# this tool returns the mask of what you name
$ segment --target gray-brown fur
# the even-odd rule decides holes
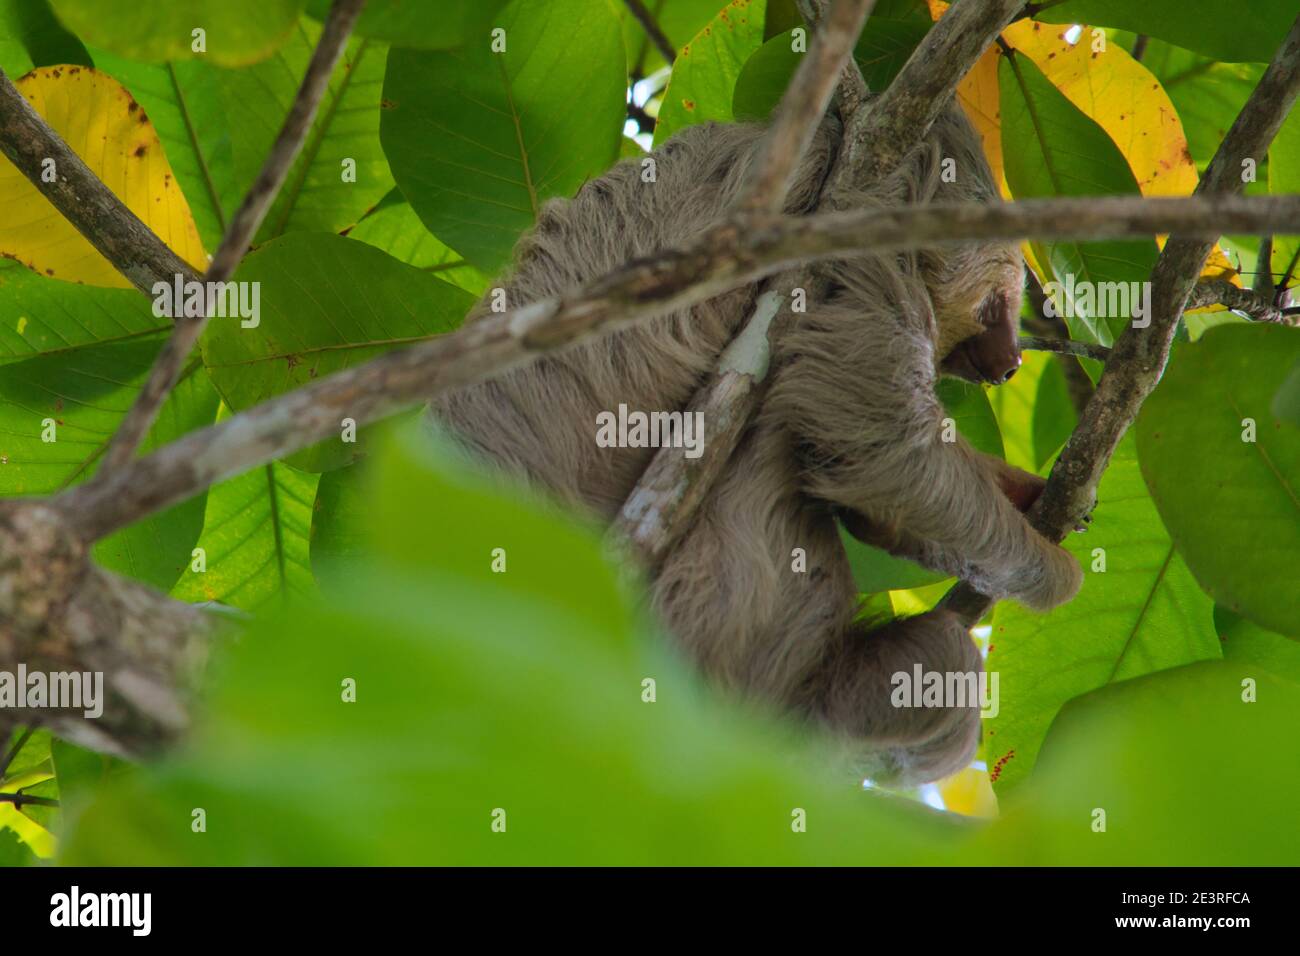
[[[981,732],[977,709],[897,709],[890,704],[891,675],[920,663],[930,671],[979,671],[981,658],[956,617],[938,611],[872,629],[857,620],[858,599],[835,521],[838,513],[854,531],[935,569],[962,576],[992,595],[1015,597],[1039,609],[1071,599],[1082,577],[1075,559],[1034,532],[997,485],[1004,466],[942,436],[943,411],[933,392],[940,363],[958,344],[981,332],[979,309],[993,295],[1019,306],[1023,267],[1015,244],[992,243],[897,256],[865,256],[824,267],[832,292],[800,314],[778,319],[771,387],[760,414],[685,536],[655,573],[652,602],[677,641],[718,686],[807,716],[842,736],[864,773],[902,783],[934,779],[969,762]],[[747,316],[756,292],[751,287],[575,348],[436,401],[433,412],[480,455],[609,521],[637,482],[654,449],[597,447],[596,415],[625,404],[632,409],[667,412],[683,408]],[[685,129],[655,153],[657,182],[642,182],[640,161],[625,162],[582,188],[574,200],[548,203],[535,230],[520,242],[506,288],[511,307],[572,290],[634,256],[679,243],[719,220],[740,194],[761,127],[709,124]],[[895,174],[849,201],[855,205],[998,199],[973,131],[951,110]],[[836,147],[837,127],[828,120],[803,164],[787,212],[812,208]],[[941,159],[956,160],[956,183],[941,182]],[[795,547],[807,554],[806,572],[791,569]],[[488,311],[485,298],[469,321]]]

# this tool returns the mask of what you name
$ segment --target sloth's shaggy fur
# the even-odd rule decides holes
[[[933,612],[872,629],[858,618],[858,599],[835,517],[859,534],[930,567],[970,579],[988,593],[1047,609],[1074,596],[1082,575],[1073,557],[1035,533],[997,486],[1002,465],[942,436],[944,412],[933,392],[941,361],[958,344],[981,332],[980,306],[1002,295],[1017,314],[1024,273],[1015,243],[986,243],[897,255],[868,255],[824,265],[830,293],[801,313],[776,319],[771,386],[760,413],[685,536],[654,574],[653,603],[678,643],[715,683],[745,696],[775,703],[829,727],[850,744],[859,768],[872,777],[903,783],[935,779],[968,763],[979,740],[978,707],[896,708],[890,704],[891,674],[913,671],[979,672],[981,659],[967,631],[952,614]],[[619,407],[670,412],[684,407],[746,318],[757,294],[752,286],[585,344],[437,400],[432,411],[478,454],[571,504],[611,520],[640,477],[655,449],[597,447],[596,414]],[[640,160],[626,161],[582,188],[573,200],[547,203],[534,230],[521,240],[505,287],[511,308],[567,292],[639,255],[679,244],[719,221],[739,197],[763,130],[760,126],[706,124],[685,129],[655,152],[655,182],[644,182]],[[849,200],[854,206],[999,199],[974,132],[955,109],[945,114],[894,174]],[[838,144],[838,124],[828,119],[802,164],[785,211],[801,214],[813,208]],[[793,570],[794,548],[806,553],[806,572]],[[488,313],[486,297],[468,321]],[[941,176],[946,158],[957,177]]]

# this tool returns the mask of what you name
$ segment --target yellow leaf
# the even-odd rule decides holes
[[[937,785],[945,806],[950,811],[964,815],[990,819],[998,817],[998,804],[987,771],[972,767],[964,769],[941,781]]]
[[[1104,129],[1126,159],[1143,195],[1190,196],[1199,179],[1180,120],[1170,97],[1153,74],[1119,45],[1108,41],[1103,52],[1093,51],[1090,30],[1085,26],[1074,45],[1065,39],[1069,25],[1047,25],[1021,19],[1007,27],[1001,37],[1008,45],[1031,59],[1045,75],[1077,108]],[[1003,175],[997,66],[998,48],[988,49],[958,86],[958,100],[982,139],[987,159],[1005,195],[1009,196]],[[1240,286],[1240,279],[1221,248],[1215,245],[1201,278],[1227,278]],[[948,6],[940,0],[928,0],[932,18],[937,19]],[[1046,278],[1031,258],[1031,264],[1044,282]],[[1164,236],[1156,240],[1163,246]]]
[[[159,137],[140,106],[120,84],[106,74],[81,66],[39,67],[18,80],[15,86],[62,139],[119,198],[179,256],[202,272],[208,263],[191,212],[167,161]],[[0,223],[0,255],[18,260],[38,273],[69,281],[124,288],[130,285],[8,160],[0,155],[0,207],[5,211]]]

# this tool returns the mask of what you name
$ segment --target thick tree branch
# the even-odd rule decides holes
[[[1121,197],[1031,201],[991,205],[979,203],[859,210],[806,217],[739,215],[697,237],[690,245],[629,263],[569,297],[546,299],[466,325],[457,331],[378,358],[252,408],[218,424],[190,434],[144,458],[135,459],[102,484],[76,486],[53,500],[85,537],[95,539],[190,496],[223,479],[338,434],[339,420],[349,416],[361,425],[452,388],[463,386],[531,361],[544,352],[572,345],[591,335],[609,333],[642,318],[689,306],[798,263],[857,254],[988,239],[1059,238],[1090,239],[1129,237],[1167,232],[1217,237],[1224,229],[1241,233],[1294,230],[1300,222],[1300,196],[1172,198]]]
[[[282,127],[260,171],[231,222],[203,280],[207,283],[222,283],[230,279],[266,216],[305,140],[336,65],[341,58],[365,0],[334,0],[301,84]],[[148,379],[112,439],[94,481],[102,481],[134,457],[176,381],[185,362],[209,320],[213,305],[210,296],[202,317],[177,316],[172,334],[153,364]]]
[[[149,295],[154,282],[181,273],[187,280],[198,279],[195,270],[171,251],[129,208],[110,191],[32,108],[0,69],[0,150],[83,236],[136,288]],[[42,182],[43,162],[52,158],[57,178],[51,183]]]
[[[1183,229],[1174,229],[1153,270],[1151,323],[1147,328],[1128,327],[1117,341],[1095,393],[1055,465],[1043,493],[1028,516],[1035,527],[1049,539],[1060,542],[1091,508],[1100,478],[1120,440],[1163,373],[1177,325],[1214,243],[1208,236],[1192,238]],[[1300,23],[1298,19],[1227,134],[1197,187],[1195,197],[1206,201],[1243,190],[1242,172],[1244,160],[1261,161],[1300,92]],[[945,596],[942,605],[972,624],[988,612],[993,602],[963,581]],[[1292,231],[1295,224],[1282,230],[1247,230],[1256,233]]]

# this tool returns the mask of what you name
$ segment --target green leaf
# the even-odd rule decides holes
[[[141,389],[162,341],[160,336],[136,341],[81,347],[38,356],[0,366],[0,496],[49,494],[93,475],[111,437]],[[170,587],[186,563],[201,526],[204,495],[200,495],[96,542],[94,555],[101,564],[165,590]],[[198,364],[192,363],[164,405],[143,446],[147,451],[214,420],[217,398]],[[53,421],[53,442],[42,440],[49,432],[44,422]]]
[[[380,129],[382,144],[401,190],[425,224],[441,240],[486,274],[494,274],[508,262],[517,238],[533,224],[542,203],[552,196],[570,196],[584,181],[603,173],[618,155],[626,102],[626,67],[617,18],[607,3],[588,4],[585,0],[551,0],[541,5],[517,0],[502,11],[497,20],[505,31],[506,52],[494,52],[486,42],[455,53],[395,50],[389,56]]]
[[[1275,393],[1271,407],[1272,414],[1281,421],[1300,427],[1300,361],[1297,361]]]
[[[0,65],[16,77],[36,66],[71,64],[90,66],[94,64],[82,43],[59,23],[51,10],[48,0],[0,0]],[[24,56],[20,59],[16,57],[14,68],[8,63],[10,55],[2,54],[7,44],[12,44],[15,55],[19,49]]]
[[[217,71],[204,62],[184,60],[156,65],[136,62],[96,50],[96,67],[121,83],[141,105],[161,139],[167,158],[191,211],[206,249],[214,253],[223,237],[227,221],[243,197],[236,185],[232,155],[230,115],[227,105],[221,98]]]
[[[367,243],[410,265],[435,275],[441,280],[464,289],[475,296],[480,296],[488,286],[489,278],[469,264],[458,254],[446,246],[428,231],[407,202],[394,190],[399,199],[375,210],[347,233],[349,238]]]
[[[1000,819],[974,839],[971,856],[1025,866],[1240,866],[1295,865],[1300,859],[1300,830],[1289,825],[1300,780],[1300,737],[1289,731],[1300,723],[1300,689],[1233,660],[1185,666],[1114,685],[1070,703],[1051,728],[1032,778],[1011,794],[999,794]],[[1258,701],[1246,704],[1241,697],[1243,673],[1259,677]],[[999,917],[1010,917],[1016,902],[1006,899]],[[1003,680],[1004,702],[1012,694]]]
[[[50,738],[50,755],[58,783],[59,797],[63,809],[86,802],[93,797],[95,789],[113,777],[131,772],[132,766],[122,759],[88,750],[75,744],[56,738]]]
[[[157,63],[203,57],[223,66],[238,67],[262,60],[284,43],[302,11],[305,0],[223,0],[218,4],[205,0],[170,0],[161,4],[148,4],[133,0],[50,0],[56,15],[83,41],[131,59]],[[194,50],[196,29],[205,30],[204,51]]]
[[[94,544],[93,552],[98,563],[110,569],[148,583],[164,592],[173,585],[190,563],[192,549],[202,529],[206,492],[131,525]],[[211,424],[217,412],[217,395],[196,361],[186,371],[165,402],[141,449],[145,454],[190,432]]]
[[[324,588],[341,589],[356,571],[357,563],[367,552],[366,543],[371,536],[369,526],[373,500],[373,478],[364,461],[349,467],[328,472],[321,476],[313,509],[310,530],[310,558],[312,572]]]
[[[962,829],[926,808],[860,790],[810,763],[828,766],[829,750],[794,727],[762,720],[705,695],[677,659],[642,633],[632,604],[603,558],[598,534],[534,505],[517,487],[498,486],[409,442],[380,457],[374,497],[376,559],[355,574],[347,593],[257,621],[242,640],[226,648],[192,744],[102,790],[68,836],[61,862],[398,864],[934,862]],[[196,841],[182,822],[199,805],[223,837]],[[806,810],[808,832],[791,833],[792,807]],[[493,547],[507,551],[507,572],[491,572]],[[492,832],[496,809],[504,810],[507,836]],[[655,703],[643,702],[643,680],[656,680]],[[341,699],[346,678],[355,680],[356,703]],[[361,794],[365,811],[349,811]]]
[[[763,43],[764,19],[764,0],[731,0],[679,53],[658,114],[654,137],[655,146],[664,142],[680,129],[707,121],[730,122],[733,118],[733,93],[743,66]]]
[[[355,223],[393,187],[393,181],[377,138],[386,48],[373,40],[353,39],[333,74],[301,152],[291,168],[256,238],[259,243],[288,232],[321,230],[335,232]],[[249,69],[218,71],[220,99],[228,116],[239,118],[231,126],[236,188],[233,195],[241,198],[258,174],[291,107],[321,30],[313,21],[303,19],[272,58]],[[355,162],[355,181],[344,180],[351,167],[348,161]]]
[[[486,42],[489,29],[495,24],[495,15],[506,0],[439,0],[435,13],[422,3],[406,0],[368,0],[354,28],[354,35],[379,40],[396,46],[429,49],[447,49],[480,41]],[[333,0],[308,0],[307,9],[310,16],[324,22]]]
[[[309,561],[309,532],[318,476],[301,472],[277,461],[218,484],[209,491],[203,529],[196,546],[204,549],[206,569],[198,573],[190,563],[171,592],[174,598],[194,603],[213,601],[251,611],[272,601],[315,592]]]
[[[1252,0],[1248,8],[1238,12],[1229,10],[1218,0],[1070,0],[1060,5],[1049,5],[1034,14],[1035,19],[1049,23],[1076,23],[1119,28],[1161,39],[1201,53],[1216,60],[1232,62],[1249,61],[1267,62],[1271,59],[1296,18],[1295,0]]]
[[[981,386],[958,379],[945,377],[940,379],[936,391],[948,414],[954,420],[959,434],[977,450],[998,458],[1004,458],[1003,440],[987,391]]]
[[[1209,330],[1199,342],[1178,347],[1160,384],[1146,402],[1136,425],[1143,473],[1166,526],[1201,586],[1221,605],[1279,633],[1300,637],[1300,592],[1293,579],[1300,552],[1300,433],[1273,417],[1271,401],[1300,356],[1300,333],[1283,325],[1224,325]]]
[[[1065,702],[1097,688],[1166,668],[1221,656],[1213,624],[1211,602],[1199,589],[1173,545],[1142,482],[1132,438],[1126,438],[1115,453],[1099,487],[1097,508],[1087,534],[1072,534],[1063,546],[1079,559],[1085,573],[1084,585],[1075,600],[1043,615],[1014,603],[1002,602],[995,609],[986,668],[1000,675],[1001,711],[986,723],[986,738],[991,772],[999,789],[1011,787],[1028,775],[1049,725]]]
[[[1139,195],[1139,187],[1125,159],[1104,130],[1072,104],[1027,57],[1019,55],[999,58],[999,75],[1004,163],[1008,182],[1016,199],[1100,195]],[[1093,242],[1058,241],[1037,243],[1041,262],[1050,263],[1060,287],[1046,289],[1066,314],[1072,337],[1108,345],[1131,322],[1131,314],[1116,314],[1100,293],[1110,283],[1146,283],[1159,252],[1154,240]],[[1093,290],[1091,307],[1073,292],[1087,283]]]
[[[426,339],[457,327],[474,301],[469,294],[366,244],[328,233],[294,233],[266,244],[242,260],[235,279],[260,284],[260,325],[246,329],[235,319],[217,319],[209,325],[202,341],[203,360],[219,393],[232,410],[239,411],[400,346]],[[320,471],[343,466],[365,454],[364,431],[353,444],[335,437],[291,456],[287,461],[305,470]]]
[[[42,355],[52,355],[92,345],[129,341],[170,331],[171,320],[153,316],[150,302],[133,289],[112,289],[75,284],[40,276],[25,268],[0,269],[0,363]]]
[[[1022,366],[1011,381],[987,392],[1006,450],[1005,458],[1011,464],[1031,472],[1039,472],[1069,436],[1077,419],[1059,363],[1051,353],[1030,351],[1024,353]]]
[[[1215,606],[1215,624],[1223,644],[1225,660],[1246,666],[1259,666],[1276,676],[1300,687],[1300,643],[1285,636],[1264,629],[1248,619],[1232,613],[1225,608]]]
[[[871,90],[883,90],[889,85],[931,26],[931,19],[924,4],[915,0],[881,0],[876,5],[855,48],[855,59]],[[792,39],[788,30],[779,36],[770,37],[746,62],[736,82],[733,100],[733,114],[737,120],[766,121],[779,102],[805,53],[792,50]]]

